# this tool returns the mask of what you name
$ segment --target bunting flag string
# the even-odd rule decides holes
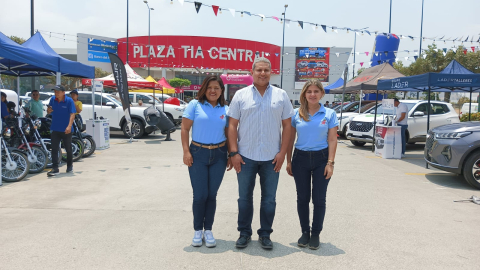
[[[392,33],[388,33],[379,31],[373,31],[358,29],[347,27],[342,27],[332,26],[321,24],[321,26],[325,33],[328,33],[327,28],[331,29],[332,32],[339,33],[339,30],[346,31],[348,34],[351,30],[357,35],[362,35],[366,32],[370,37],[373,32],[375,35],[382,34],[387,36],[387,38],[393,37],[402,39],[407,38],[413,41],[420,38],[415,36],[409,35],[396,35]],[[445,34],[441,38],[433,37],[422,37],[423,40],[431,40],[434,44],[435,41],[452,42],[455,44],[455,42],[461,42],[461,44],[468,42],[475,42],[480,44],[480,34],[476,41],[474,41],[474,36],[467,35],[467,39],[463,40],[463,36],[454,38],[445,38]],[[234,9],[229,8],[228,9],[235,18],[235,13],[241,13],[243,18],[243,14],[260,17],[262,21],[267,18],[275,20],[283,24],[283,19],[279,19],[279,17],[275,16],[266,16],[262,14],[255,14],[248,11],[237,11]],[[303,25],[306,23],[312,25],[313,32],[314,30],[315,32],[318,24],[310,22],[306,22],[301,20],[297,20],[285,19],[285,23],[289,26],[290,22],[294,22],[298,23],[301,28],[304,29]],[[202,5],[205,6],[213,7],[213,5],[209,5],[199,2],[195,1],[183,0],[178,0],[182,5],[186,2],[195,4],[195,8],[198,14]],[[221,14],[221,9],[227,9],[227,8],[219,8]],[[173,4],[173,0],[169,0],[172,4]],[[217,13],[214,14],[217,16]]]
[[[219,6],[212,5],[212,8],[215,14],[216,17],[219,9]]]

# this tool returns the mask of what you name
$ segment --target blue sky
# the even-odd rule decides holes
[[[227,9],[216,17],[210,7],[202,6],[198,15],[192,2],[182,5],[176,0],[171,5],[169,0],[150,0],[149,5],[155,9],[151,14],[151,35],[187,35],[210,36],[244,39],[265,42],[282,45],[282,24],[272,19],[266,19],[262,22],[256,17],[237,14],[234,18]],[[330,1],[286,0],[282,1],[262,0],[198,0],[205,4],[248,11],[252,13],[281,17],[285,4],[289,4],[286,19],[299,20],[339,27],[359,28],[368,27],[372,31],[388,32],[390,0],[370,0],[364,1],[342,0]],[[126,36],[126,0],[85,0],[81,1],[35,0],[35,29],[69,34],[86,33],[117,38]],[[425,0],[424,23],[423,33],[425,37],[456,37],[474,35],[476,41],[480,34],[480,22],[476,13],[480,8],[480,1],[476,0]],[[285,46],[324,46],[353,47],[354,34],[341,31],[337,34],[330,31],[326,33],[320,28],[314,32],[310,25],[305,25],[303,31],[295,22],[286,27]],[[15,35],[26,38],[30,36],[30,0],[0,0],[2,16],[0,16],[0,31],[7,35]],[[393,0],[392,23],[392,33],[420,37],[421,0]],[[148,10],[142,0],[130,0],[130,36],[148,35]],[[357,52],[372,51],[375,37],[366,35],[357,37]],[[42,33],[53,48],[76,48],[76,42],[50,37]],[[419,40],[402,39],[399,50],[419,50]],[[454,45],[450,41],[445,44],[437,42],[440,48],[450,48]],[[370,57],[359,55],[355,62],[367,62]],[[471,45],[468,41],[467,46],[479,46],[478,42]],[[423,49],[432,41],[425,41]],[[399,57],[414,56],[403,53]],[[67,35],[66,39],[76,39]],[[61,36],[52,34],[56,38]]]

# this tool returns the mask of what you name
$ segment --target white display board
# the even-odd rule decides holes
[[[377,125],[375,135],[375,155],[387,159],[400,159],[402,152],[402,148],[401,127],[397,126],[391,126]]]

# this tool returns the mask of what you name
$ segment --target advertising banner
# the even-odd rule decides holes
[[[222,74],[220,77],[225,85],[230,84],[250,85],[253,84],[253,77],[250,75],[235,75],[231,74],[231,75]]]
[[[389,126],[377,125],[375,135],[375,155],[379,156],[386,159],[400,159],[402,150],[401,133],[401,127],[397,126]]]
[[[296,87],[304,84],[299,82],[304,82],[310,79],[317,79],[324,83],[329,83],[329,58],[330,48],[318,47],[296,47],[296,70],[295,75],[296,89],[299,89]]]
[[[281,50],[280,46],[261,42],[226,38],[191,36],[151,36],[150,41],[151,46],[148,48],[148,36],[143,36],[139,37],[130,37],[129,41],[131,45],[128,47],[129,53],[129,64],[133,67],[144,67],[148,65],[148,59],[150,56],[150,67],[170,67],[208,69],[224,69],[248,71],[252,69],[252,65],[255,57],[260,56],[268,58],[271,61],[273,73],[278,73],[280,66],[280,58]],[[126,39],[121,37],[118,41],[118,54],[125,63],[126,58]]]
[[[129,130],[131,130],[131,126],[132,122],[131,120],[129,96],[128,88],[127,73],[124,65],[121,59],[115,54],[109,53],[113,73],[118,92],[122,102],[123,109],[125,114],[125,118],[128,124]]]

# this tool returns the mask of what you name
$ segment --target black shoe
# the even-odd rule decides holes
[[[312,235],[309,242],[309,248],[313,250],[315,250],[319,249],[320,245],[320,239],[319,235]]]
[[[304,232],[301,237],[302,238],[299,238],[298,242],[298,246],[301,247],[307,247],[309,243],[310,239],[310,232]]]
[[[57,176],[55,175],[59,174],[59,170],[57,169],[53,169],[47,173],[47,176],[51,177],[52,176]]]
[[[249,242],[251,241],[251,237],[246,235],[240,235],[240,236],[236,242],[236,248],[243,248],[247,247]]]
[[[73,173],[73,166],[71,167],[67,167],[66,173]]]
[[[261,245],[262,248],[267,249],[272,249],[273,247],[272,241],[271,241],[269,237],[259,237],[259,241]]]

